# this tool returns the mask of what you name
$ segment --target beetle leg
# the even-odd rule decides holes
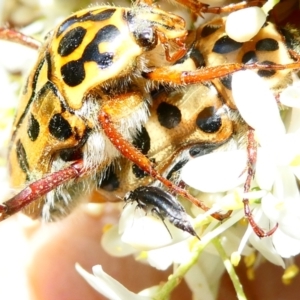
[[[164,47],[166,60],[169,62],[175,62],[181,58],[186,54],[187,50],[187,49],[184,42],[185,42],[186,36],[185,36],[181,38],[177,38],[174,40],[176,44],[179,48],[172,56],[170,53],[170,42],[165,36],[162,32],[157,31],[157,35],[159,40],[163,47]]]
[[[1,221],[18,212],[34,201],[61,185],[70,180],[81,176],[90,170],[88,170],[83,168],[83,163],[82,159],[77,161],[73,162],[70,166],[48,175],[30,184],[24,189],[19,193],[10,199],[1,204],[0,205],[0,221]]]
[[[248,193],[250,189],[251,183],[252,180],[255,174],[255,169],[257,158],[257,143],[254,136],[254,129],[250,128],[249,129],[247,135],[248,142],[247,143],[247,176],[246,181],[244,185],[244,193]],[[248,198],[244,198],[243,200],[245,217],[247,218],[256,235],[261,238],[264,237],[270,236],[274,233],[278,226],[278,224],[275,225],[271,230],[267,231],[265,231],[259,227],[257,223],[255,221],[249,205],[249,200]]]
[[[257,6],[261,7],[266,1],[267,0],[260,0],[244,1],[237,3],[236,3],[221,7],[214,7],[207,4],[203,3],[202,4],[200,0],[177,0],[175,1],[187,8],[194,14],[202,17],[202,13],[211,13],[215,14],[228,13],[242,9],[248,7]]]
[[[250,1],[244,1],[237,3],[232,4],[221,7],[215,7],[207,6],[203,6],[200,11],[202,13],[211,13],[215,14],[228,13],[240,10],[244,8],[256,6],[260,7],[267,2],[265,1],[267,0],[254,0]]]
[[[4,28],[0,28],[0,39],[5,40],[12,42],[13,42],[26,46],[35,50],[38,50],[41,45],[41,43],[37,40],[12,29]]]
[[[203,202],[189,194],[187,191],[179,187],[161,175],[155,168],[152,162],[129,142],[118,132],[113,123],[109,114],[102,110],[99,115],[99,120],[100,124],[106,135],[114,146],[119,150],[122,155],[137,165],[141,169],[149,174],[149,175],[163,183],[166,187],[187,199],[191,202],[205,211],[207,211],[210,209]],[[228,212],[224,214],[216,213],[212,214],[213,217],[219,220],[222,220],[230,216],[231,212]]]
[[[200,16],[202,16],[201,12],[206,12],[206,11],[209,6],[208,4],[202,3],[201,4],[200,0],[176,0],[176,2],[177,2],[186,8],[187,8],[194,14]]]
[[[247,64],[235,63],[227,64],[211,67],[206,67],[202,68],[192,71],[180,71],[173,69],[167,67],[157,68],[152,71],[147,73],[143,73],[143,77],[155,81],[166,83],[182,85],[187,84],[199,83],[204,81],[208,81],[225,76],[240,70],[275,70],[296,69],[300,69],[300,58],[296,62],[283,65],[279,64],[259,64],[261,63]]]
[[[169,234],[172,240],[172,238],[173,238],[171,233],[164,220],[163,216],[160,214],[159,209],[154,207],[154,208],[151,209],[152,214],[157,216],[163,223]]]
[[[210,80],[228,75],[237,71],[244,69],[245,64],[233,63],[234,64],[229,64],[211,67],[207,67],[199,69],[192,71],[182,71],[171,69],[167,67],[157,68],[152,71],[147,73],[143,73],[143,76],[148,79],[165,83],[176,84],[182,85],[185,84],[197,83]]]

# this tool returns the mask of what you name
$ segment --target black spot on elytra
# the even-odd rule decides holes
[[[245,53],[242,58],[242,63],[246,64],[250,64],[255,63],[258,61],[255,51],[249,51]]]
[[[58,53],[61,57],[67,56],[73,52],[82,42],[85,36],[87,31],[85,28],[79,26],[72,29],[63,36],[59,43],[58,49]]]
[[[27,133],[31,141],[35,141],[37,138],[39,134],[40,130],[40,126],[38,122],[32,114],[31,113],[29,119],[28,124]]]
[[[171,129],[177,126],[181,121],[181,113],[178,107],[175,106],[165,102],[161,102],[163,103],[160,103],[157,109],[157,114],[160,125],[166,128]]]
[[[93,61],[97,63],[99,67],[99,68],[104,69],[108,67],[113,63],[112,61],[114,54],[114,53],[107,52],[101,53],[99,51],[99,45],[103,42],[113,42],[120,35],[120,31],[119,30],[116,26],[112,25],[107,25],[99,30],[92,41],[87,45],[84,52],[82,56],[82,60],[85,62]]]
[[[243,43],[237,42],[225,35],[216,41],[212,50],[213,52],[221,54],[226,54],[234,51],[237,50],[242,47]]]
[[[48,126],[50,134],[60,141],[64,141],[68,139],[68,138],[72,136],[72,129],[70,125],[67,120],[63,118],[61,114],[55,114],[51,119]]]
[[[69,18],[62,23],[58,29],[56,36],[57,38],[73,24],[83,22],[89,21],[100,22],[106,20],[108,20],[113,15],[116,10],[115,8],[111,8],[98,12],[100,13],[94,14],[90,11],[85,14],[81,16],[77,16],[75,15]]]
[[[256,50],[259,51],[275,51],[279,49],[279,45],[277,41],[271,38],[260,39],[256,44]]]
[[[141,179],[148,176],[150,175],[145,171],[141,169],[138,165],[134,164],[132,166],[132,170],[133,174],[137,179]],[[150,159],[151,163],[154,164],[155,164],[155,159],[151,158],[153,159]]]
[[[230,75],[225,76],[221,78],[220,77],[220,82],[221,82],[223,86],[230,90],[232,89],[232,74],[228,74]]]
[[[26,175],[26,180],[29,180],[29,166],[27,158],[27,155],[24,147],[20,140],[18,140],[16,144],[16,150],[17,158],[19,165],[21,169]]]
[[[85,77],[85,73],[84,64],[81,59],[77,61],[73,61],[69,62],[61,67],[61,72],[62,78],[67,85],[73,87],[78,85],[83,81]]]
[[[39,75],[40,77],[42,67],[44,66],[45,60],[43,59],[42,58],[35,70],[31,86],[31,94],[27,103],[27,104],[20,117],[18,121],[17,119],[16,122],[15,128],[12,135],[11,140],[14,140],[17,132],[17,130],[21,125],[24,119],[31,107],[32,102],[36,99],[36,93],[37,89],[36,88],[38,81]],[[27,80],[26,89],[26,93],[28,88],[28,83],[29,77]]]
[[[132,171],[134,175],[137,179],[141,179],[149,175],[148,173],[143,170],[138,166],[135,164],[133,164],[132,167]]]
[[[196,125],[203,131],[207,133],[213,133],[217,132],[220,128],[222,124],[222,121],[220,116],[216,114],[216,109],[212,106],[206,108],[199,113],[196,120]]]
[[[132,143],[135,147],[135,148],[139,149],[142,153],[142,154],[146,155],[150,149],[150,143],[151,145],[150,137],[145,127],[143,127],[142,126],[141,131],[138,132],[135,138]]]
[[[205,26],[204,26],[201,32],[201,37],[204,38],[212,34],[220,28],[222,26],[215,26],[207,25]]]
[[[273,76],[276,72],[276,70],[275,70],[269,69],[271,70],[258,70],[257,74],[262,77],[268,78],[269,77]],[[277,64],[271,61],[264,61],[259,64],[266,65],[272,65]]]
[[[107,25],[99,30],[92,41],[87,45],[83,53],[82,57],[78,60],[71,61],[61,67],[61,74],[64,81],[67,85],[72,86],[76,86],[80,84],[85,78],[86,72],[85,74],[84,63],[87,62],[94,62],[98,65],[99,69],[105,69],[113,64],[114,53],[110,52],[106,52],[102,53],[99,50],[99,44],[103,42],[111,42],[117,38],[120,34],[120,32],[116,26],[112,25]]]

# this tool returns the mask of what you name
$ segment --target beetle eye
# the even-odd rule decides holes
[[[147,28],[143,28],[142,30],[137,30],[136,35],[135,33],[137,45],[138,44],[141,47],[146,48],[146,50],[150,50],[154,48],[157,44],[157,35],[154,29],[150,27]]]

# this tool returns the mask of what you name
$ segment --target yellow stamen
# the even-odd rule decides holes
[[[236,267],[236,265],[237,267],[240,261],[241,257],[241,256],[239,252],[236,251],[232,253],[231,256],[231,261],[232,265]]]
[[[292,281],[292,280],[299,272],[299,267],[294,264],[292,264],[286,269],[282,277],[282,281],[285,285],[289,285]]]

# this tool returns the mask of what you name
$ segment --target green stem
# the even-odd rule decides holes
[[[241,300],[247,300],[247,299],[242,286],[238,277],[233,266],[230,261],[230,260],[227,256],[225,251],[219,239],[217,238],[216,238],[212,240],[212,242],[217,250],[222,260],[232,282],[236,292],[237,296],[238,299]]]
[[[176,269],[172,275],[170,275],[167,282],[161,286],[154,298],[156,300],[164,300],[169,298],[169,296],[173,290],[177,287],[185,275],[193,265],[197,262],[200,255],[203,250],[207,244],[209,242],[205,242],[199,241],[194,246],[191,252],[191,256],[189,257],[188,261],[183,263]]]

